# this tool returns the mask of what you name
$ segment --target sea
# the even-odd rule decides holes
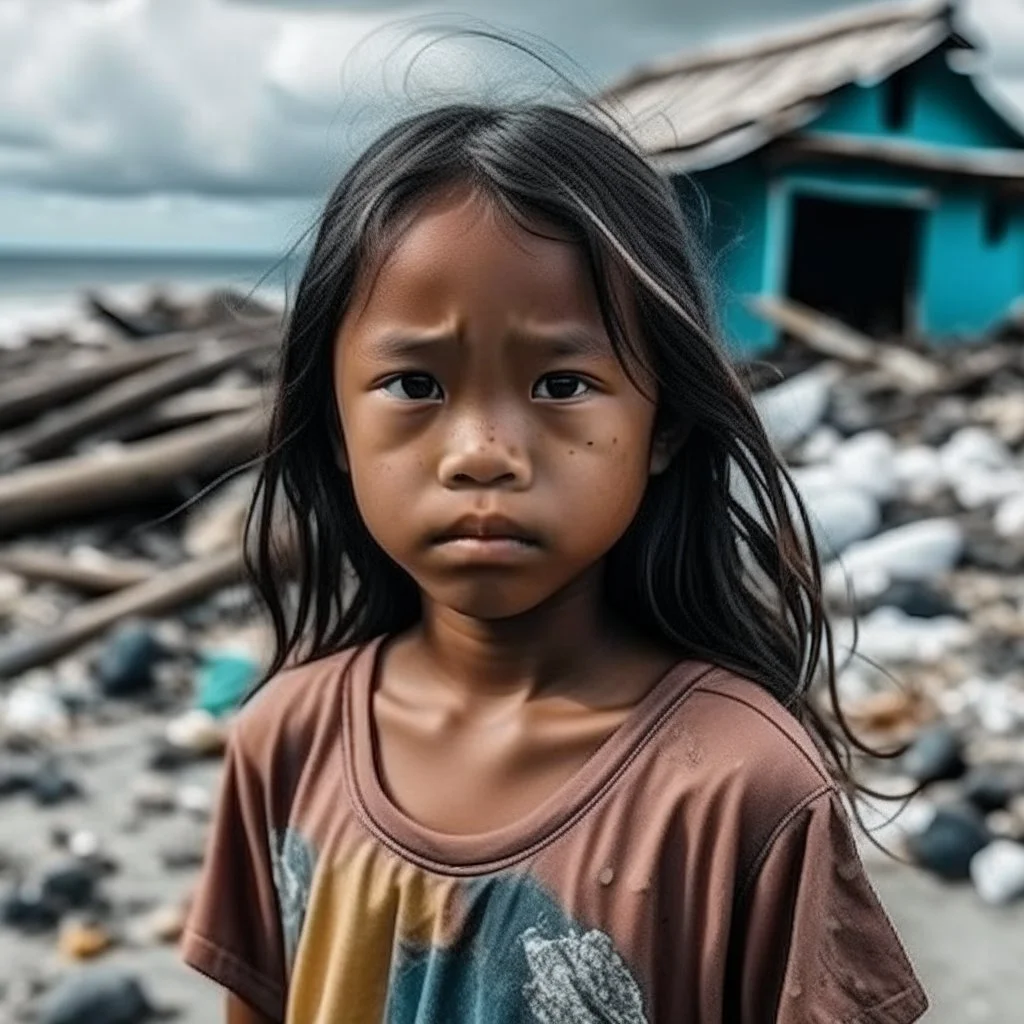
[[[297,256],[290,259],[265,255],[183,255],[5,252],[0,249],[0,347],[18,346],[32,329],[46,331],[82,317],[83,297],[89,290],[130,304],[155,288],[182,296],[197,295],[216,288],[229,288],[241,294],[259,296],[281,306],[296,284],[301,268]]]

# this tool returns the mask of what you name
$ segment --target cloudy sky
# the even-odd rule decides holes
[[[423,33],[438,22],[451,27],[479,22],[541,37],[558,49],[554,60],[580,82],[606,83],[640,61],[843,6],[830,0],[455,0],[456,6],[417,5],[401,0],[0,0],[0,249],[98,247],[274,253],[295,239],[346,157],[376,127],[414,102],[479,90],[539,89],[539,69],[494,47],[476,50],[459,41],[423,48]],[[964,21],[988,47],[995,84],[1024,107],[1024,0],[964,0]],[[408,81],[404,75],[412,54],[420,54]]]

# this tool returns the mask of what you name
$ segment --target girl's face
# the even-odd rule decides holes
[[[379,545],[414,578],[427,599],[480,619],[504,619],[533,609],[600,562],[633,520],[650,475],[669,458],[651,443],[655,407],[629,379],[613,352],[583,255],[572,244],[539,238],[514,225],[479,194],[465,187],[425,203],[377,271],[362,282],[340,326],[333,374],[347,463],[361,516]]]

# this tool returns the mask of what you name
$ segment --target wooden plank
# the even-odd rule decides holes
[[[874,366],[888,374],[894,385],[911,394],[927,393],[942,389],[946,385],[947,375],[943,368],[915,352],[875,341],[832,318],[788,298],[757,296],[747,299],[749,308],[764,320],[792,336],[823,356],[840,359],[853,365]]]
[[[22,529],[115,507],[165,491],[179,477],[199,474],[211,476],[247,462],[261,450],[268,426],[264,414],[247,411],[110,451],[49,462],[21,469],[0,477],[0,536],[10,535]]]
[[[96,430],[129,414],[148,408],[155,402],[212,379],[230,367],[254,356],[267,356],[277,347],[277,339],[272,335],[252,339],[216,340],[200,345],[198,349],[133,374],[110,385],[72,405],[47,416],[19,432],[0,440],[0,468],[8,469],[57,454]]]
[[[31,372],[0,383],[0,430],[16,425],[72,399],[76,399],[118,379],[176,356],[193,351],[210,340],[258,336],[258,332],[276,329],[268,324],[255,325],[238,325],[212,330],[179,332],[134,343],[119,345],[104,352],[83,354],[80,359],[70,360],[65,357],[45,361]]]
[[[232,551],[208,558],[192,561],[166,571],[151,579],[108,596],[98,598],[75,609],[56,627],[42,633],[16,638],[0,647],[0,679],[7,679],[61,657],[124,619],[165,613],[243,579],[244,568],[240,551]]]
[[[96,562],[80,560],[70,555],[42,548],[19,547],[0,551],[0,569],[19,575],[30,581],[57,583],[84,592],[100,594],[114,592],[140,583],[154,576],[159,571],[155,564],[141,561],[118,559],[105,556]]]

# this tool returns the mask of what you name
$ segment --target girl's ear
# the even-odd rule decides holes
[[[659,475],[665,471],[684,445],[692,429],[692,423],[673,428],[673,429],[660,431],[655,436],[651,447],[649,475]]]

